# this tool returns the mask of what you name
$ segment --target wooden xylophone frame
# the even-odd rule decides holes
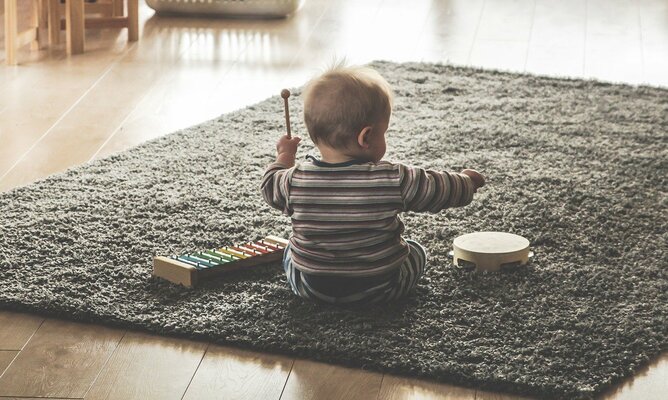
[[[230,261],[214,266],[206,266],[202,263],[179,261],[177,257],[191,257],[190,254],[201,254],[204,252],[188,253],[184,255],[168,257],[162,256],[156,256],[153,260],[153,275],[187,287],[194,287],[203,281],[215,278],[236,270],[274,262],[282,259],[288,241],[282,238],[271,235],[259,240],[234,246],[226,246],[216,249],[206,250],[212,252],[218,252],[222,249],[235,260]],[[240,258],[245,254],[233,249],[243,249],[249,244],[259,245],[263,243],[269,252]]]

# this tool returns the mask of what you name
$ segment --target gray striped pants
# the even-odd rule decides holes
[[[293,292],[301,298],[333,304],[350,304],[381,303],[399,299],[408,295],[415,287],[419,279],[427,269],[426,262],[427,255],[425,249],[417,242],[410,240],[406,240],[410,250],[408,257],[400,267],[397,275],[389,280],[359,292],[343,297],[332,297],[319,292],[311,287],[298,269],[296,269],[291,261],[291,251],[289,246],[285,249],[283,264],[287,280]]]

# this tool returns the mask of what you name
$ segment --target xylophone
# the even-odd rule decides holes
[[[263,239],[232,246],[228,246],[180,255],[175,255],[170,257],[156,256],[153,261],[153,275],[167,280],[171,282],[189,287],[195,287],[200,281],[223,275],[231,271],[281,260],[288,241],[282,238],[274,236],[268,236]]]
[[[283,254],[288,241],[282,238],[274,236],[268,236],[261,240],[234,246],[229,246],[192,253],[169,257],[159,256],[154,257],[153,264],[153,275],[167,280],[171,282],[191,287],[196,286],[200,280],[219,276],[234,270],[264,264],[282,259]],[[287,133],[289,139],[291,134],[288,99],[291,94],[289,90],[283,89],[280,94],[284,101],[284,105]]]

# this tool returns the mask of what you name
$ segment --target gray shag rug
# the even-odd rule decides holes
[[[132,149],[0,195],[0,307],[202,339],[255,349],[488,389],[547,397],[588,398],[617,382],[668,348],[667,171],[668,91],[663,89],[541,77],[429,64],[375,62],[375,66],[396,89],[396,106],[388,136],[387,159],[441,170],[480,169],[489,181],[470,206],[434,214],[405,214],[406,237],[420,241],[430,251],[429,270],[413,296],[400,303],[353,310],[311,304],[292,295],[278,264],[242,272],[191,291],[151,277],[151,257],[259,238],[269,234],[288,236],[290,220],[264,204],[258,190],[264,168],[274,157],[276,139],[284,130],[282,102],[278,96]],[[480,230],[510,231],[528,237],[536,254],[533,264],[513,273],[476,275],[452,269],[447,254],[454,236]],[[302,106],[298,88],[291,102],[293,115],[299,115]],[[305,139],[298,155],[315,154],[311,142]],[[293,130],[307,138],[303,124],[294,117]]]

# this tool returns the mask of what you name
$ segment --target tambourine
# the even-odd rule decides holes
[[[533,257],[533,252],[529,249],[530,244],[529,240],[521,236],[505,232],[476,232],[456,237],[453,242],[453,249],[449,254],[455,267],[463,270],[479,272],[483,271],[487,272],[508,271],[528,264]]]

